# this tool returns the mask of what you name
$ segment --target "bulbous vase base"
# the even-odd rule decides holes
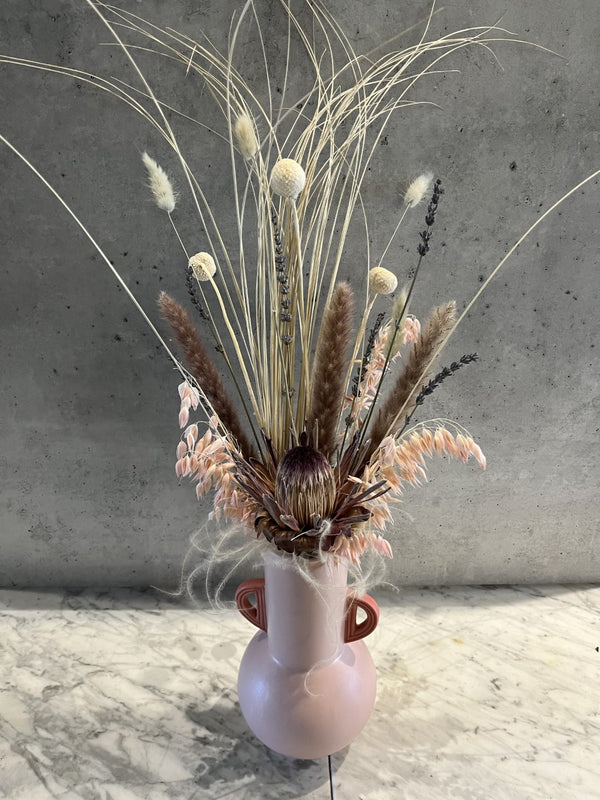
[[[323,665],[316,664],[309,672],[284,666],[273,657],[269,649],[267,633],[261,631],[254,636],[247,648],[240,665],[238,680],[239,699],[242,712],[249,726],[259,740],[276,752],[289,757],[301,759],[318,759],[337,752],[354,740],[366,723],[374,705],[376,692],[376,670],[366,645],[361,640],[343,644],[338,656]]]

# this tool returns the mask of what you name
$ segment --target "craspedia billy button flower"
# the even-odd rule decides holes
[[[216,271],[216,265],[212,256],[208,253],[204,252],[200,252],[192,256],[189,260],[189,266],[197,280],[201,282],[207,281],[215,275]]]
[[[274,166],[271,173],[270,182],[271,188],[274,193],[285,198],[296,199],[304,187],[306,182],[306,176],[304,171],[300,164],[293,159],[285,158],[278,161]]]
[[[383,295],[391,294],[397,287],[398,281],[396,276],[390,271],[382,267],[375,267],[369,271],[368,286],[371,293]]]

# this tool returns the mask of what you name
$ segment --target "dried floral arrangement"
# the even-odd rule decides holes
[[[1,60],[71,75],[121,98],[151,124],[173,150],[184,178],[181,203],[166,172],[149,154],[142,155],[152,193],[182,247],[190,312],[166,292],[159,297],[159,306],[182,355],[180,362],[79,218],[24,155],[2,136],[2,140],[33,169],[88,235],[181,372],[179,423],[184,432],[177,447],[176,475],[194,480],[198,497],[213,493],[213,517],[238,523],[279,550],[308,558],[344,557],[356,564],[367,550],[391,557],[391,545],[382,533],[392,520],[391,507],[407,484],[420,484],[426,477],[426,457],[445,454],[465,462],[471,457],[484,469],[485,457],[469,433],[457,422],[414,422],[413,415],[441,383],[478,357],[468,353],[440,368],[435,364],[453,332],[514,250],[549,213],[598,172],[574,187],[537,219],[489,274],[459,316],[453,300],[434,308],[423,325],[410,313],[411,301],[429,248],[443,190],[440,180],[425,172],[406,187],[400,219],[375,263],[367,247],[359,286],[338,280],[342,265],[354,258],[347,245],[350,230],[361,224],[368,240],[369,209],[363,206],[362,193],[375,146],[392,114],[414,103],[410,92],[420,79],[443,69],[443,60],[464,48],[520,40],[500,27],[470,28],[438,38],[428,39],[434,4],[417,43],[402,49],[383,48],[383,55],[359,56],[322,1],[310,0],[313,30],[309,35],[286,0],[279,0],[290,32],[302,43],[314,77],[311,90],[301,98],[289,98],[288,63],[281,65],[282,92],[276,104],[266,73],[267,102],[260,101],[236,65],[236,41],[242,24],[255,23],[266,60],[258,16],[252,0],[244,4],[231,29],[228,53],[222,54],[207,41],[162,29],[114,6],[86,0],[131,62],[142,89],[74,70],[5,57]],[[222,131],[230,163],[235,211],[235,236],[228,243],[211,208],[210,189],[191,171],[166,112],[175,112],[156,96],[135,58],[138,47],[179,62],[182,69],[199,77],[222,113]],[[415,215],[421,218],[409,275],[400,275],[391,247],[403,223]],[[197,214],[203,233],[196,242],[186,242],[177,225],[177,214],[191,207]],[[227,374],[235,392],[228,392],[220,372]]]

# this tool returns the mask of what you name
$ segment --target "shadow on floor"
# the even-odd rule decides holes
[[[194,782],[205,789],[210,789],[215,797],[219,796],[219,789],[244,779],[246,788],[262,788],[265,795],[291,799],[303,796],[329,782],[327,759],[314,760],[294,759],[275,753],[260,742],[247,727],[238,704],[226,699],[205,710],[191,704],[186,711],[186,715],[199,729],[194,739],[198,744],[199,765]],[[334,771],[345,761],[349,747],[333,755]]]

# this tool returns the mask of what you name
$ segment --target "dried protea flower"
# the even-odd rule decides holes
[[[175,194],[169,178],[165,171],[144,151],[142,158],[144,164],[148,172],[150,188],[157,204],[160,209],[170,213],[174,210],[176,202]]]
[[[376,267],[370,270],[368,282],[370,293],[385,295],[393,293],[398,285],[397,277],[390,271],[382,267]]]
[[[236,120],[234,126],[234,132],[237,144],[242,155],[246,159],[250,159],[254,157],[258,149],[258,142],[253,121],[247,113],[243,112]]]
[[[304,187],[306,180],[306,176],[304,171],[300,164],[292,159],[286,158],[278,161],[274,166],[271,173],[270,182],[271,188],[274,193],[285,198],[296,199]]]
[[[433,177],[432,173],[427,172],[420,175],[411,182],[405,194],[404,201],[405,205],[411,208],[413,208],[420,203],[428,192]]]
[[[204,252],[200,252],[190,257],[188,266],[192,269],[194,275],[198,281],[203,282],[210,280],[216,273],[216,266],[213,257],[208,253]]]
[[[301,445],[288,450],[279,463],[275,483],[275,499],[280,508],[294,517],[301,529],[313,526],[315,517],[326,519],[331,515],[334,506],[336,491],[334,471],[330,464],[323,454],[311,447]]]

